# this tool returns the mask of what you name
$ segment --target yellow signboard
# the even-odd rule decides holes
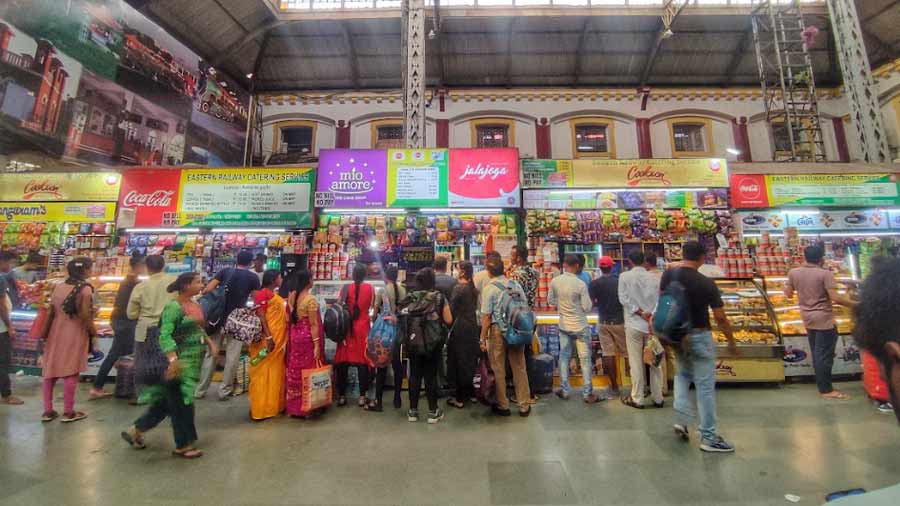
[[[81,223],[112,222],[115,218],[116,202],[36,202],[32,203],[12,202],[0,202],[0,223],[5,222],[77,222]]]
[[[723,159],[642,159],[626,160],[592,159],[573,160],[573,186],[581,188],[619,188],[623,189],[634,188],[693,188],[728,187],[727,161]]]
[[[21,173],[3,174],[0,189],[0,201],[31,202],[78,201],[117,202],[122,177],[118,173],[110,172],[93,172],[91,173]]]

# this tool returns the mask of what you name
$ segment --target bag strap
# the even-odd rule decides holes
[[[382,304],[382,314],[392,315],[394,314],[393,307],[390,301],[390,299],[387,295],[387,291],[390,285],[384,287],[386,288],[381,292]],[[399,296],[399,294],[395,294],[395,298]]]

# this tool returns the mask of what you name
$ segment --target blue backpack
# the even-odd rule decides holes
[[[660,296],[657,307],[653,315],[653,329],[655,334],[662,339],[670,343],[679,344],[692,328],[690,308],[685,287],[679,280],[678,271],[674,271],[672,278]]]
[[[526,345],[532,342],[536,321],[534,313],[529,307],[525,296],[521,288],[515,281],[510,281],[506,287],[498,281],[491,284],[501,290],[501,295],[493,311],[493,321],[498,324],[505,340],[508,345],[516,347]]]

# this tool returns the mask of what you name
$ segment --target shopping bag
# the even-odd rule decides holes
[[[328,407],[333,401],[332,365],[320,365],[316,368],[302,370],[302,411],[307,413],[321,408]]]
[[[381,368],[390,364],[391,360],[392,350],[395,344],[397,335],[397,325],[385,320],[383,315],[379,315],[372,327],[369,333],[367,343],[367,356],[373,364],[375,368]]]
[[[241,395],[247,392],[249,388],[250,377],[249,372],[250,360],[248,354],[242,353],[238,362],[235,374],[235,379],[233,385],[232,395],[236,396]]]
[[[495,379],[486,356],[482,356],[479,362],[473,381],[476,397],[482,404],[489,406],[496,404]]]
[[[651,335],[648,339],[643,350],[643,362],[648,365],[654,367],[658,367],[663,358],[665,353],[665,349],[657,337]]]

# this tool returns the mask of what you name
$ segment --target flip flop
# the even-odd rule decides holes
[[[121,432],[121,437],[133,448],[137,450],[145,449],[146,445],[144,444],[143,439],[132,432],[131,430]]]
[[[104,392],[100,394],[89,393],[89,401],[93,401],[110,397],[114,396],[113,395],[113,393],[108,392]]]
[[[50,422],[54,420],[59,416],[58,412],[54,411],[44,412],[40,420],[44,423]]]
[[[836,391],[831,393],[822,395],[821,397],[826,400],[849,400],[852,398],[848,395],[841,392]]]
[[[1,400],[0,399],[0,403],[8,405],[23,405],[24,403],[25,402],[17,397],[11,395]]]
[[[88,415],[85,413],[76,411],[72,413],[64,413],[61,419],[61,423],[70,423],[85,419]]]
[[[172,453],[173,456],[175,456],[187,459],[195,459],[203,456],[203,452],[200,450],[192,448],[183,451],[175,450]]]

